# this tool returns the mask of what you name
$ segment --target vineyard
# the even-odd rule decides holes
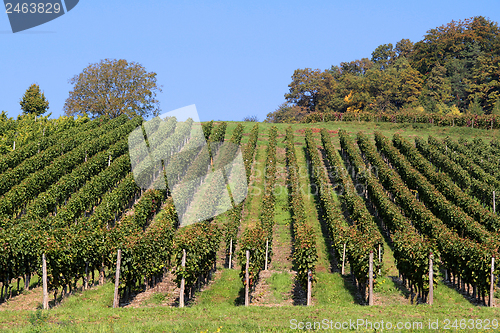
[[[178,122],[175,118],[149,121],[124,117],[70,120],[20,141],[0,154],[0,328],[14,331],[35,329],[63,331],[71,325],[84,332],[86,322],[103,331],[217,331],[288,331],[292,317],[306,323],[339,316],[346,320],[376,315],[372,321],[416,318],[426,323],[431,318],[476,318],[493,323],[500,300],[499,284],[500,224],[497,203],[500,192],[500,143],[497,129],[426,126],[371,122],[332,122],[288,125],[245,122],[205,122],[196,136],[193,121]],[[152,159],[143,157],[142,134],[154,132],[146,143]],[[239,151],[243,160],[243,165],[229,163]],[[238,190],[248,186],[245,196]]]

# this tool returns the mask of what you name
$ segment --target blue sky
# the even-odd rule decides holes
[[[161,110],[165,112],[195,103],[201,120],[240,120],[247,115],[256,115],[261,121],[282,103],[294,70],[307,67],[325,69],[343,62],[371,56],[371,52],[380,44],[391,43],[407,38],[414,42],[421,40],[426,31],[451,21],[481,15],[496,22],[500,22],[500,1],[382,1],[243,1],[176,1],[80,0],[79,4],[71,11],[57,19],[26,31],[12,34],[6,12],[0,14],[0,109],[15,117],[20,113],[19,100],[31,83],[38,83],[49,101],[53,118],[63,114],[62,107],[72,88],[68,80],[89,65],[106,58],[139,62],[148,70],[158,73],[158,83],[164,87],[159,97]]]

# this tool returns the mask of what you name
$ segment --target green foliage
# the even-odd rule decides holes
[[[270,239],[276,212],[273,190],[276,172],[276,147],[281,144],[276,126],[255,124],[249,134],[249,141],[243,150],[245,165],[250,171],[258,139],[259,125],[269,129],[264,194],[255,207],[259,210],[260,223],[244,231],[241,239],[236,239],[242,205],[227,214],[224,229],[214,223],[204,222],[176,230],[179,219],[171,198],[165,199],[167,191],[145,190],[132,209],[124,214],[139,192],[132,173],[124,137],[143,120],[139,118],[128,120],[124,117],[110,121],[82,123],[70,136],[53,141],[47,141],[45,149],[24,152],[34,166],[46,150],[54,154],[51,161],[23,178],[0,198],[0,207],[9,207],[11,216],[0,219],[0,280],[12,285],[17,277],[26,274],[41,275],[41,254],[46,253],[50,288],[75,287],[87,270],[94,271],[104,266],[113,272],[118,247],[122,250],[121,291],[126,287],[137,290],[175,265],[178,279],[185,276],[190,287],[203,280],[214,266],[220,240],[232,234],[241,249],[251,249],[251,286],[255,285],[264,262],[266,239]],[[332,280],[343,289],[342,279],[335,273],[316,273],[317,243],[310,212],[305,209],[298,169],[293,130],[305,128],[306,149],[323,216],[337,259],[346,243],[348,260],[353,263],[352,270],[359,282],[365,283],[369,251],[376,251],[381,237],[371,213],[366,214],[367,203],[380,219],[382,228],[389,231],[397,267],[404,276],[425,293],[428,287],[428,255],[432,251],[436,265],[447,269],[467,283],[477,285],[480,292],[488,291],[491,256],[498,255],[498,216],[491,211],[491,191],[498,188],[500,144],[496,138],[489,143],[488,131],[475,131],[483,140],[438,140],[430,136],[429,143],[417,138],[415,147],[400,135],[393,135],[392,142],[378,133],[375,137],[379,152],[368,136],[358,133],[356,146],[346,131],[338,133],[345,163],[331,143],[334,137],[325,129],[332,125],[325,124],[321,134],[324,150],[332,169],[326,170],[319,153],[313,130],[301,125],[287,130],[285,139],[288,174],[286,197],[292,214],[293,260],[299,282],[304,286],[310,269],[322,286]],[[241,285],[234,270],[228,276],[227,293],[213,293],[213,298],[234,297],[224,303],[232,306]],[[315,289],[317,304],[329,303],[338,298],[338,289]],[[269,281],[278,298],[291,282],[285,273]],[[329,184],[327,172],[347,191],[338,197],[344,203],[345,215]],[[9,153],[2,176],[23,165],[21,156]],[[88,301],[103,307],[102,311],[109,311],[112,289],[109,283],[102,301]],[[230,141],[238,146],[245,132],[242,124],[234,127]],[[383,128],[411,130],[412,125],[407,122],[395,125],[377,124]],[[83,140],[64,153],[61,143],[68,144],[71,136]],[[367,201],[357,195],[353,184],[366,186]],[[189,256],[186,269],[179,268],[183,248]],[[172,119],[165,131],[184,129]],[[51,323],[42,324],[33,328],[43,332]],[[246,258],[239,253],[240,266],[244,266]],[[75,305],[76,295],[64,302]],[[410,189],[419,189],[418,200]],[[353,226],[346,224],[346,217],[355,222]],[[227,154],[222,147],[215,156]],[[214,201],[206,200],[202,205],[214,205]],[[20,185],[33,184],[21,191]],[[474,117],[475,124],[480,124],[481,118]],[[226,136],[221,129],[218,138]],[[385,290],[379,279],[379,290]],[[83,133],[91,138],[78,138]],[[348,167],[354,176],[347,174]],[[109,154],[112,158],[108,168]]]
[[[499,230],[500,224],[500,218],[490,210],[486,209],[471,196],[470,189],[465,186],[461,187],[455,184],[452,179],[443,174],[435,171],[432,164],[428,162],[424,156],[419,152],[417,148],[398,134],[394,134],[393,143],[416,169],[423,175],[449,200],[461,208],[468,214],[491,231]],[[445,156],[441,154],[436,150],[430,151],[430,147],[420,140],[417,140],[417,145],[420,150],[425,150],[427,156],[435,165],[444,170],[452,168],[454,173],[448,173],[450,176],[459,175],[468,181],[458,183],[461,184],[469,183],[470,179],[464,173],[460,166],[453,163]],[[469,227],[482,229],[474,221]],[[453,178],[458,181],[461,178]]]
[[[161,92],[161,88],[156,83],[156,73],[147,71],[143,66],[135,62],[128,62],[122,59],[118,60],[103,59],[98,63],[90,64],[80,74],[76,75],[68,81],[74,86],[64,105],[64,110],[67,115],[88,115],[94,117],[106,115],[113,119],[124,113],[131,118],[135,116],[157,116],[159,112],[159,103],[156,97],[156,92]]]
[[[145,227],[149,221],[159,209],[164,199],[164,193],[157,190],[152,190],[145,193],[134,207],[134,212],[132,222],[140,230],[125,234],[121,244],[117,244],[122,250],[122,265],[121,270],[122,274],[121,283],[122,286],[132,286],[138,281],[150,280],[153,277],[161,277],[170,264],[171,257],[173,253],[173,244],[176,221],[175,212],[172,199],[167,201],[164,209],[160,211],[151,222],[146,230]],[[115,253],[112,247],[110,253]]]
[[[429,74],[425,84],[425,86],[422,97],[422,103],[426,109],[427,112],[437,112],[437,104],[445,104],[452,99],[451,92],[451,85],[449,81],[446,77],[446,70],[444,66],[436,65]]]
[[[343,238],[339,239],[342,243],[336,241],[335,246],[340,256],[344,244],[346,244],[346,253],[352,266],[353,274],[360,283],[365,284],[368,278],[369,260],[369,255],[370,251],[377,253],[379,244],[382,250],[382,237],[371,215],[368,211],[362,199],[358,194],[357,189],[354,185],[353,180],[365,182],[368,171],[360,160],[361,156],[355,150],[345,132],[343,131],[339,133],[341,143],[343,150],[354,161],[355,173],[356,177],[351,180],[348,172],[331,143],[331,139],[326,131],[324,129],[321,133],[323,145],[325,149],[329,163],[333,169],[330,172],[339,188],[341,199],[353,223],[351,227],[345,228],[341,234]],[[376,259],[374,263],[376,267],[381,267],[381,262]]]
[[[317,260],[316,235],[310,224],[307,220],[304,205],[304,201],[302,197],[299,175],[299,168],[295,152],[293,131],[291,127],[286,128],[286,156],[288,171],[287,184],[289,188],[289,206],[292,213],[292,221],[294,242],[293,243],[294,248],[293,259],[294,268],[297,272],[297,280],[306,291],[308,279],[314,280],[315,268]]]
[[[267,235],[267,231],[260,225],[245,228],[240,240],[240,250],[238,253],[238,262],[241,268],[240,273],[240,278],[245,286],[246,280],[246,251],[249,250],[249,288],[254,288],[259,276],[260,271],[263,269],[265,260],[265,250]]]
[[[251,115],[253,116],[247,116],[243,118],[243,121],[246,122],[257,122],[259,121],[257,116],[255,115]]]
[[[65,132],[82,124],[89,121],[88,117],[79,117],[75,119],[72,117],[62,117],[55,119],[49,119],[49,115],[39,117],[34,114],[23,114],[18,116],[17,119],[9,118],[3,110],[0,115],[0,171],[3,172],[5,167],[9,167],[13,168],[23,160],[30,157],[40,149],[40,151],[51,145],[60,137],[67,137]],[[10,153],[10,157],[1,155],[15,151],[15,153]]]
[[[411,166],[397,150],[392,146],[388,144],[382,145],[387,141],[378,140],[379,146],[384,154],[398,171],[402,178],[411,189],[415,189],[419,193],[419,197],[426,205],[426,207],[451,228],[456,230],[458,234],[460,234],[475,240],[480,243],[493,248],[497,247],[498,243],[486,229],[466,214],[463,210],[447,200],[444,195],[437,191],[435,187],[421,174]]]
[[[264,268],[266,248],[266,242],[268,242],[268,262],[270,262],[272,257],[273,229],[275,222],[275,197],[274,188],[276,181],[276,146],[277,128],[274,126],[270,128],[269,139],[269,144],[267,149],[267,153],[265,173],[265,182],[264,197],[261,208],[260,218],[260,224],[255,227],[248,228],[240,241],[240,251],[238,256],[241,267],[240,277],[245,285],[246,257],[246,250],[250,250],[250,287],[253,287],[256,280],[258,279],[260,271]]]
[[[219,246],[221,235],[221,231],[217,225],[206,221],[202,221],[182,228],[176,233],[174,241],[174,253],[176,269],[176,281],[179,285],[183,276],[185,279],[186,287],[190,287],[207,275],[213,268],[216,260],[216,254]],[[181,266],[184,249],[186,252],[186,264],[184,268]]]
[[[21,108],[24,114],[33,114],[39,116],[46,112],[49,107],[49,102],[47,101],[43,92],[40,92],[40,87],[36,84],[32,84],[27,90],[23,96],[20,102]]]
[[[275,112],[268,115],[268,122],[290,122],[299,109],[307,114],[312,112],[321,114],[320,119],[332,112],[398,112],[410,105],[424,107],[428,113],[436,112],[439,104],[448,106],[455,105],[461,113],[466,111],[470,101],[477,99],[487,115],[491,112],[496,101],[500,96],[500,61],[497,55],[500,50],[500,29],[496,23],[480,16],[460,21],[453,21],[445,25],[429,30],[422,40],[414,44],[406,39],[399,41],[394,49],[391,43],[379,45],[372,53],[371,61],[367,58],[341,63],[326,70],[313,70],[309,68],[295,70],[289,88],[289,93],[285,94],[286,103]],[[481,114],[477,107],[473,110],[473,114]]]
[[[288,104],[290,103],[284,103],[278,107],[278,109],[273,112],[268,113],[265,122],[272,123],[293,123],[300,122],[304,117],[307,113],[304,107]]]
[[[382,70],[386,69],[393,60],[395,57],[395,53],[393,49],[393,45],[390,43],[388,44],[384,44],[379,46],[373,51],[371,55],[372,55],[371,61],[375,64]]]
[[[476,97],[469,105],[467,111],[467,113],[475,115],[483,115],[484,113],[483,109],[479,102],[479,99]]]
[[[213,127],[214,122],[212,119],[210,122],[202,123],[202,127],[204,135],[206,141],[208,141]]]
[[[237,236],[242,215],[243,208],[246,202],[246,197],[245,200],[232,209],[226,214],[227,218],[224,228],[224,238],[226,246],[225,253],[226,251],[226,257],[229,257],[229,254],[234,255],[236,247],[238,241]],[[254,158],[258,135],[258,124],[255,124],[251,131],[249,141],[243,150],[243,157],[245,168],[246,184],[249,184],[251,171],[251,168]],[[234,132],[231,141],[232,142],[239,145],[241,141],[243,127],[239,125]],[[232,251],[230,254],[231,241],[232,239]]]
[[[495,116],[500,116],[500,98],[498,99],[497,99],[494,105],[494,109],[493,107],[491,114]]]
[[[17,185],[11,188],[0,201],[0,214],[9,216],[18,212],[26,203],[35,199],[36,207],[30,206],[29,217],[44,217],[56,207],[63,204],[64,200],[97,173],[107,167],[110,160],[121,156],[128,150],[127,140],[117,141],[130,133],[143,119],[137,118],[113,130],[108,126],[107,131],[112,131],[89,142],[85,142],[69,152],[52,160],[51,164],[42,169],[35,172],[25,178]],[[61,182],[48,191],[37,199],[38,194],[49,189],[57,180]],[[25,168],[21,176],[32,167],[28,163],[24,163],[20,166]],[[36,155],[33,159],[33,163],[40,163],[40,156]],[[79,162],[84,164],[77,167]],[[114,126],[121,125],[117,122]],[[89,160],[84,163],[88,156]],[[118,143],[112,145],[113,141]]]
[[[465,282],[477,285],[480,290],[486,290],[488,283],[489,269],[492,255],[497,251],[491,248],[491,243],[480,244],[468,238],[462,238],[452,229],[431,213],[423,203],[417,199],[400,177],[394,170],[390,169],[384,160],[372,150],[361,149],[367,158],[377,169],[379,179],[386,189],[394,196],[395,200],[407,217],[411,219],[414,225],[421,233],[434,241],[441,255],[441,259],[444,266],[455,274],[460,275]],[[375,139],[378,149],[394,163],[399,163],[398,169],[407,164],[402,156],[392,145],[387,138],[376,132]],[[415,171],[407,167],[406,177],[417,177]],[[434,195],[440,194],[435,190]],[[430,193],[428,198],[432,198]],[[451,207],[447,208],[452,211]]]
[[[427,238],[422,237],[418,231],[412,224],[411,220],[401,214],[400,210],[396,204],[389,199],[381,183],[371,173],[367,173],[367,187],[369,198],[376,208],[383,222],[391,233],[394,255],[399,272],[422,290],[428,291],[428,275],[429,271],[428,261],[430,253],[434,253],[436,259],[439,257],[437,250],[431,241]],[[375,148],[366,135],[360,132],[358,135],[358,144],[361,150],[367,155],[372,155],[376,154]],[[438,260],[435,260],[435,268],[438,268]]]

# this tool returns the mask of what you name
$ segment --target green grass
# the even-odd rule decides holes
[[[276,200],[275,203],[276,208],[275,211],[275,224],[283,226],[289,226],[291,219],[291,215],[288,206],[288,192],[286,186],[280,185],[276,185],[274,191]],[[285,239],[279,241],[285,242],[287,240]],[[280,234],[279,236],[285,236]]]
[[[233,269],[222,269],[221,276],[217,279],[215,281],[211,287],[199,294],[196,307],[216,306],[234,306],[237,304],[240,292],[243,287],[243,285],[239,277],[239,270]]]
[[[354,287],[350,281],[348,281],[348,277],[342,277],[340,273],[336,273],[318,272],[316,278],[317,282],[314,286],[313,291],[313,297],[315,298],[317,306],[345,305],[356,303],[353,294],[355,292]]]
[[[276,273],[272,274],[267,280],[267,282],[271,288],[274,299],[277,303],[281,303],[284,299],[285,300],[289,298],[284,296],[292,289],[293,282],[292,279],[291,274],[285,271],[286,272]]]
[[[267,133],[270,127],[274,125],[278,128],[279,133],[284,133],[286,127],[291,125],[294,130],[301,130],[305,128],[326,128],[327,130],[336,131],[343,129],[355,135],[358,131],[363,131],[370,134],[375,131],[379,131],[386,136],[391,136],[396,132],[401,133],[404,137],[411,138],[418,136],[426,139],[430,135],[440,138],[449,136],[456,140],[461,137],[470,140],[473,138],[482,138],[484,142],[490,142],[492,138],[500,137],[500,130],[496,129],[492,130],[479,129],[467,127],[441,127],[430,124],[397,123],[375,122],[326,122],[324,123],[298,124],[277,124],[259,123],[259,133]],[[245,133],[249,131],[254,123],[248,122],[242,122],[245,128]],[[339,147],[338,137],[334,132],[332,135],[334,144]],[[228,131],[231,125],[235,127],[238,122],[228,122]],[[243,137],[242,142],[247,142],[249,137]],[[278,140],[279,143],[283,140]]]
[[[167,298],[167,295],[164,293],[155,293],[151,298],[143,302],[145,306],[158,305],[162,304]]]
[[[275,204],[275,224],[273,236],[278,244],[283,245],[287,248],[291,246],[292,242],[290,229],[291,217],[290,211],[288,205],[288,192],[286,187],[278,184],[275,188],[276,201]],[[291,261],[283,261],[272,259],[272,265],[274,270],[280,271],[284,271],[291,268]],[[292,283],[290,279],[290,285]]]
[[[203,331],[216,332],[219,327],[221,332],[293,332],[290,328],[290,320],[315,322],[325,319],[335,321],[363,320],[391,322],[406,321],[421,321],[426,323],[430,320],[442,322],[446,319],[465,318],[484,319],[498,318],[498,310],[483,307],[471,306],[464,307],[453,304],[436,304],[432,307],[427,305],[379,306],[368,307],[349,303],[349,294],[344,292],[332,293],[331,300],[318,301],[318,305],[309,308],[301,306],[265,307],[224,306],[211,304],[199,305],[182,309],[165,307],[111,309],[108,301],[98,301],[99,296],[111,301],[113,286],[109,283],[101,289],[83,292],[82,298],[88,298],[75,303],[66,304],[47,312],[46,318],[43,312],[21,311],[14,313],[0,312],[0,329],[11,332],[199,332]],[[332,284],[342,284],[342,279],[338,274],[330,275]],[[430,330],[420,330],[417,332],[437,332]]]

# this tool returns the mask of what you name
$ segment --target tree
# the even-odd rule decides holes
[[[251,115],[253,116],[247,116],[243,118],[243,121],[246,122],[257,122],[259,121],[257,116],[255,115]]]
[[[392,65],[386,69],[382,71],[374,67],[368,70],[359,88],[360,92],[357,96],[359,101],[364,100],[360,104],[367,106],[371,109],[378,112],[386,112],[395,109],[398,92],[397,89],[398,82],[397,71]]]
[[[69,81],[74,87],[65,103],[64,108],[65,113],[70,116],[77,114],[86,114],[94,117],[105,115],[114,118],[122,114],[127,114],[130,118],[136,115],[145,116],[157,116],[159,112],[159,102],[156,98],[156,93],[161,91],[161,87],[156,84],[156,73],[147,71],[141,64],[124,60],[112,60],[106,59],[90,65],[84,69],[82,73],[76,75]]]
[[[428,31],[423,40],[418,42],[414,46],[414,50],[411,54],[412,66],[424,75],[430,72],[435,63],[439,63],[444,66],[450,59],[463,59],[463,52],[475,45],[479,46],[479,50],[491,58],[497,55],[500,50],[499,35],[500,37],[500,29],[497,24],[481,16],[477,16],[461,21],[452,21],[449,23]]]
[[[500,99],[497,99],[492,110],[491,114],[496,116],[500,116]]]
[[[373,62],[367,58],[362,58],[361,60],[357,60],[349,62],[341,62],[340,65],[340,72],[342,75],[353,74],[351,75],[361,76],[365,75],[368,70],[372,67],[373,67]]]
[[[422,75],[416,70],[412,68],[407,59],[402,55],[396,62],[395,66],[398,71],[398,85],[399,95],[398,93],[399,101],[398,101],[401,105],[408,104],[413,104],[417,102],[420,95],[422,91],[424,81]]]
[[[436,64],[433,68],[428,77],[421,96],[423,98],[422,103],[427,110],[428,111],[432,112],[436,111],[436,107],[437,103],[442,103],[446,104],[452,100],[451,91],[451,85],[449,81],[446,77],[446,67]]]
[[[493,59],[480,55],[471,71],[471,78],[463,80],[467,83],[466,91],[470,94],[467,97],[470,102],[478,98],[480,104],[484,107],[484,111],[491,111],[493,108],[497,99],[500,98],[500,56]]]
[[[484,113],[483,109],[480,103],[478,98],[476,97],[469,105],[467,112],[470,114],[481,115],[485,114]]]
[[[390,42],[389,44],[384,44],[379,46],[372,52],[372,56],[371,61],[375,64],[379,66],[382,70],[386,69],[393,61],[395,57],[395,51],[393,50],[393,46]]]
[[[289,93],[285,94],[285,98],[288,103],[292,103],[298,106],[306,108],[314,112],[317,101],[321,77],[322,73],[320,69],[313,70],[309,68],[297,69],[292,76],[292,81],[289,85]]]
[[[24,114],[35,114],[37,117],[46,112],[49,107],[49,102],[47,101],[43,92],[40,92],[40,88],[37,84],[33,84],[27,89],[20,102],[21,108]]]
[[[279,105],[278,109],[273,112],[268,113],[266,118],[263,122],[270,123],[296,123],[300,121],[307,113],[306,108],[295,105],[290,104],[286,102],[280,105]]]
[[[414,44],[408,39],[401,39],[400,41],[396,43],[396,47],[394,49],[395,54],[396,58],[398,58],[403,57],[408,58],[411,53],[413,52]]]

